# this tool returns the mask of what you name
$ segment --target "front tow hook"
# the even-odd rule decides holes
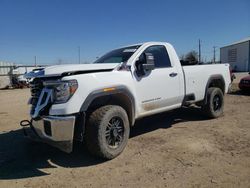
[[[32,125],[31,121],[27,120],[23,120],[20,122],[20,126],[24,127],[31,126]]]

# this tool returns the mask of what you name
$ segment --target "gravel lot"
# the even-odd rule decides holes
[[[240,95],[235,85],[233,94],[226,94],[224,116],[218,119],[210,120],[203,117],[201,111],[196,108],[186,108],[146,118],[138,122],[131,132],[131,137],[125,150],[118,158],[110,161],[105,161],[94,158],[88,154],[83,146],[77,145],[72,154],[66,154],[45,144],[32,142],[23,138],[22,131],[19,126],[19,120],[28,119],[29,108],[27,102],[29,95],[29,89],[17,90],[0,90],[0,187],[250,187],[250,95]]]

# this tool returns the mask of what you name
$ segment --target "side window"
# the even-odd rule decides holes
[[[148,53],[149,53],[153,54],[155,63],[155,68],[158,68],[171,67],[171,63],[169,57],[169,56],[165,47],[166,46],[159,45],[155,45],[157,46],[152,46],[148,48],[143,52]]]

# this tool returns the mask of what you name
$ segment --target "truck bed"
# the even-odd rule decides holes
[[[204,99],[205,89],[207,84],[210,77],[221,75],[223,77],[225,84],[225,89],[224,93],[227,93],[229,86],[229,85],[225,83],[231,83],[230,79],[229,64],[208,64],[206,65],[200,65],[182,66],[185,78],[185,91],[186,95],[192,95],[192,93],[195,97],[195,101],[200,101]]]

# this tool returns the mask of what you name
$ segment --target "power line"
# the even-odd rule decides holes
[[[215,64],[216,60],[216,46],[213,46],[213,61]]]

